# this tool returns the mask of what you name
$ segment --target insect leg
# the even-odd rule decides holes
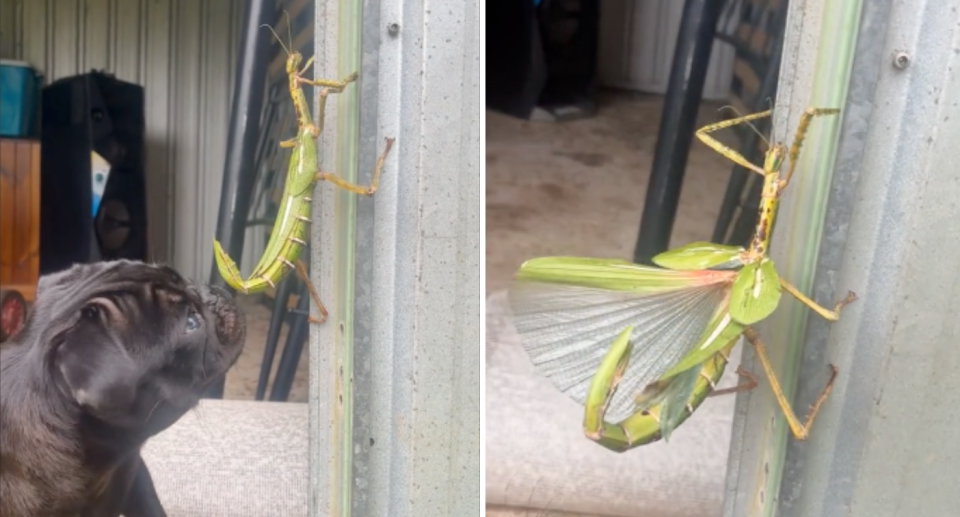
[[[733,387],[716,390],[710,393],[707,397],[712,397],[717,396],[741,392],[742,391],[749,391],[755,388],[758,383],[754,374],[739,366],[735,373],[747,380]]]
[[[696,131],[696,136],[706,145],[710,147],[715,151],[737,164],[762,176],[766,174],[763,168],[749,162],[743,155],[731,148],[723,144],[708,134],[715,131],[769,116],[772,110],[764,111],[737,118],[726,120],[705,126]]]
[[[857,298],[856,294],[849,290],[846,297],[837,303],[832,311],[821,306],[799,291],[796,287],[780,278],[780,283],[783,288],[794,297],[826,319],[830,321],[838,321],[840,314],[840,310],[846,305],[856,300]]]
[[[355,73],[340,81],[318,79],[320,80],[310,80],[297,76],[298,82],[318,86],[325,86],[318,91],[317,98],[317,120],[312,129],[312,133],[315,138],[319,136],[322,131],[324,120],[325,107],[327,96],[331,93],[340,93],[351,82],[357,80],[357,74]]]
[[[302,76],[307,67],[305,67],[296,77],[297,83],[320,87],[325,87],[330,88],[333,92],[338,93],[342,91],[349,84],[357,80],[358,76],[356,71],[345,78],[340,80],[330,79],[308,79]]]
[[[328,313],[326,309],[320,300],[318,293],[313,284],[302,261],[298,259],[295,263],[295,272],[299,279],[304,282],[312,299],[317,306],[320,313],[320,318],[315,318],[312,316],[308,316],[309,321],[312,323],[322,323],[327,319]]]
[[[782,411],[795,438],[799,440],[805,440],[809,435],[809,430],[820,408],[832,389],[838,371],[836,367],[830,364],[831,374],[823,390],[809,410],[804,423],[801,424],[782,391],[781,387],[758,334],[754,329],[747,327],[744,331],[744,335],[754,347],[758,358],[770,384],[771,389]]]
[[[322,131],[324,123],[325,104],[326,104],[327,97],[330,92],[330,88],[323,88],[318,92],[317,99],[317,117],[316,121],[313,125],[312,134],[315,138],[319,136]]]
[[[328,181],[341,188],[359,195],[370,196],[377,190],[382,167],[386,156],[392,146],[394,138],[386,138],[386,145],[383,151],[378,158],[373,173],[370,185],[366,187],[351,183],[336,175],[335,174],[321,171],[316,174],[315,181],[323,180]]]
[[[780,181],[780,189],[786,187],[795,170],[797,159],[801,148],[810,122],[813,117],[836,114],[841,110],[834,108],[808,108],[801,116],[794,138],[788,153],[789,167],[786,173]]]

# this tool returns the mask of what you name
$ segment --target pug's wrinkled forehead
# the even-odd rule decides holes
[[[186,298],[196,303],[198,295],[190,289],[190,283],[174,269],[166,265],[127,260],[109,261],[75,265],[65,270],[42,276],[38,283],[34,313],[42,316],[40,320],[56,324],[52,326],[70,325],[87,303],[92,299],[105,293],[121,291],[134,292],[158,286],[162,288],[167,295],[176,298]]]
[[[55,291],[68,291],[77,295],[89,289],[107,288],[123,289],[144,283],[159,283],[169,288],[187,291],[187,282],[174,268],[161,264],[153,264],[128,260],[117,260],[85,264],[77,264],[65,270],[43,276],[39,279],[37,297],[56,296]]]
[[[84,284],[103,284],[119,280],[125,282],[158,282],[186,287],[187,282],[174,268],[161,264],[152,264],[130,260],[113,260],[104,262],[96,262],[89,264],[77,264],[67,269],[41,277],[37,290],[38,295],[48,289],[54,289],[60,287],[80,288]]]

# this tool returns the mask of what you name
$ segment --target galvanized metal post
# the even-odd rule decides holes
[[[836,105],[843,109],[839,123],[815,126],[796,177],[786,195],[773,246],[781,274],[824,305],[851,289],[861,298],[845,309],[839,322],[828,323],[792,301],[783,313],[762,328],[787,388],[797,387],[794,407],[802,414],[825,380],[827,362],[840,369],[835,387],[805,443],[792,441],[766,386],[739,397],[728,475],[725,516],[835,516],[953,515],[960,504],[955,481],[960,448],[954,432],[960,425],[960,383],[960,321],[956,317],[956,301],[960,296],[960,270],[955,259],[960,253],[960,175],[955,170],[960,157],[960,1],[853,2],[792,1],[778,99],[777,135],[782,135],[807,105]]]
[[[462,0],[435,5],[422,0],[403,3],[343,0],[317,3],[317,76],[342,77],[358,69],[360,81],[329,100],[326,130],[321,137],[321,166],[366,183],[387,136],[397,140],[385,163],[380,188],[373,198],[359,198],[324,184],[317,187],[313,239],[313,271],[330,314],[327,322],[312,329],[310,348],[311,460],[311,515],[431,516],[476,515],[480,510],[479,432],[480,196],[479,2]]]
[[[267,8],[267,2],[263,0],[247,0],[244,4],[243,34],[234,81],[234,88],[219,210],[216,237],[230,256],[239,262],[242,253],[249,208],[255,176],[256,146],[259,135],[259,117],[263,103],[263,86],[256,79],[264,76],[267,68],[270,35],[259,28],[264,24],[273,21],[273,11]],[[225,376],[221,378],[210,387],[206,396],[210,398],[223,398]],[[211,270],[210,283],[230,290],[213,263]]]

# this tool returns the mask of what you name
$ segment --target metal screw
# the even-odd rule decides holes
[[[903,52],[897,52],[894,57],[893,64],[896,68],[905,69],[909,65],[910,61],[910,57],[907,53]]]
[[[394,22],[392,23],[387,24],[387,29],[388,33],[392,36],[396,36],[399,33],[400,27],[399,23]]]

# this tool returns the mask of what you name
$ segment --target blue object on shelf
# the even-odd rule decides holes
[[[0,59],[0,136],[20,138],[34,136],[36,132],[37,104],[39,96],[38,77],[34,70],[26,62]]]

